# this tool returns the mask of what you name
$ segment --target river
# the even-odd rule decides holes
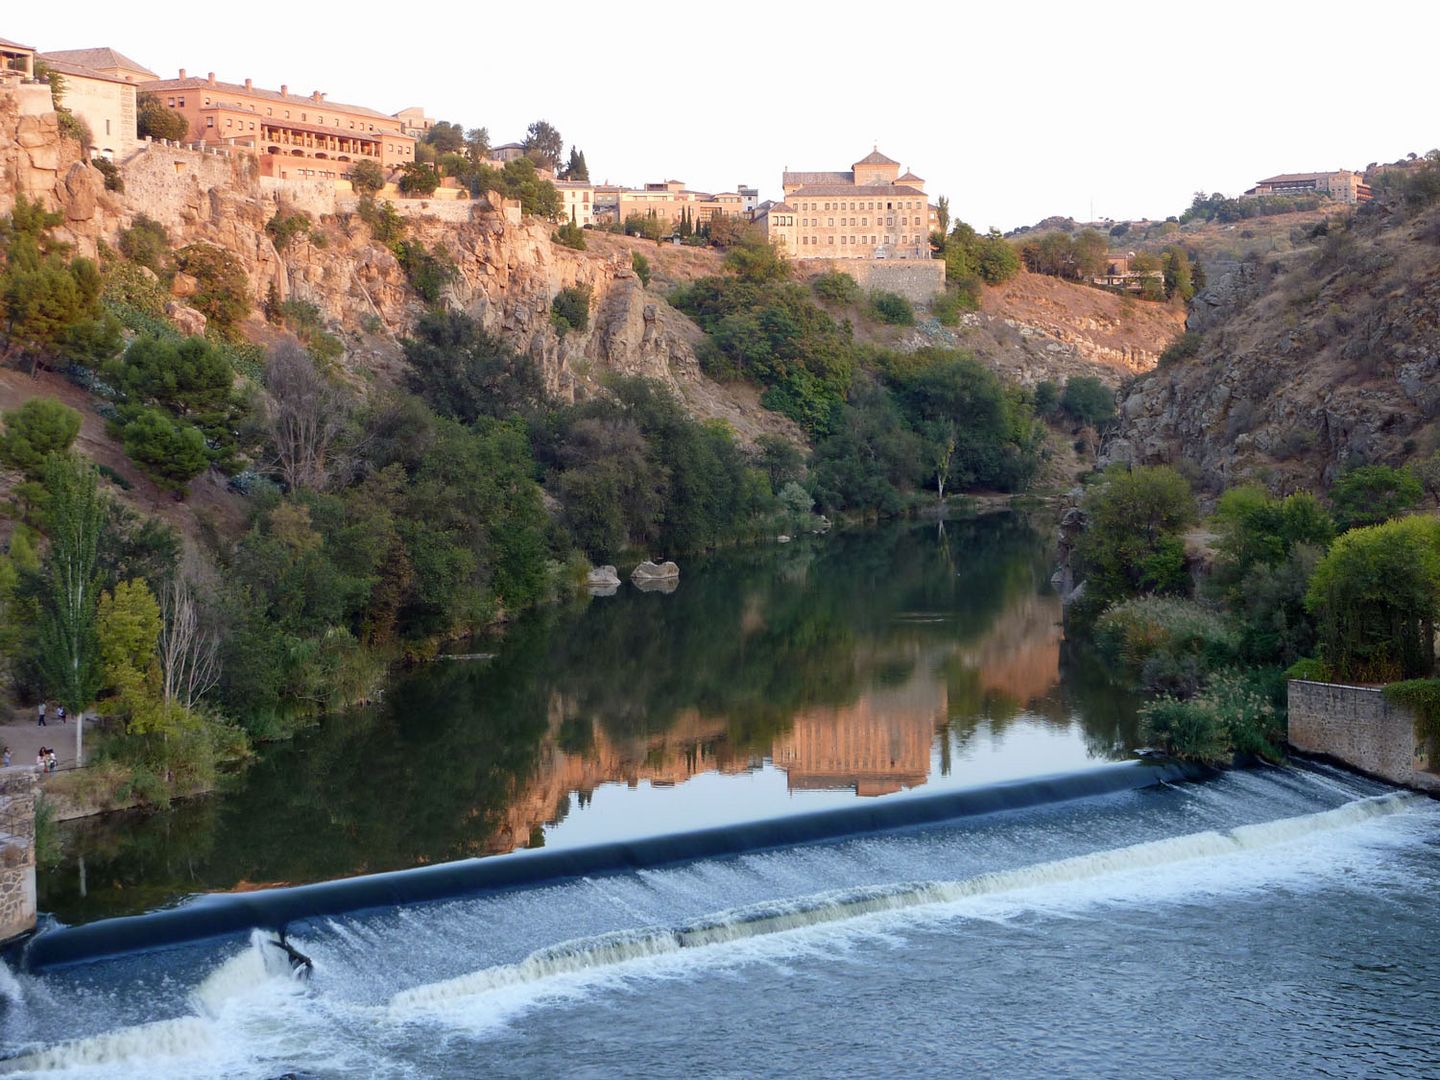
[[[1091,791],[1108,778],[1137,776],[1133,703],[1060,639],[1057,602],[1045,586],[1048,539],[1017,516],[852,532],[694,561],[670,595],[633,590],[535,614],[477,650],[493,658],[432,664],[398,681],[382,706],[340,718],[268,754],[223,795],[143,818],[109,819],[74,830],[66,862],[42,877],[42,908],[73,924],[161,908],[198,893],[225,893],[202,903],[244,905],[250,890],[446,863],[503,869],[615,847],[625,857],[611,867],[436,900],[293,919],[288,941],[313,963],[297,972],[270,932],[245,933],[33,972],[0,969],[0,1071],[81,1077],[798,1076],[1424,1075],[1440,1037],[1440,961],[1429,946],[1440,930],[1440,809],[1437,804],[1325,766],[1264,768]],[[708,838],[694,858],[641,858],[671,833]],[[829,823],[807,843],[764,841],[776,821]],[[940,803],[957,809],[942,821],[923,817]]]

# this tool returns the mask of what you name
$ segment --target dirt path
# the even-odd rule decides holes
[[[55,718],[55,707],[52,703],[47,709],[47,726],[39,727],[36,722],[34,708],[25,710],[22,717],[12,718],[11,722],[0,726],[0,745],[8,746],[12,754],[12,766],[34,766],[37,751],[43,746],[53,749],[56,753],[58,770],[73,769],[75,765],[75,726],[71,723],[60,724]],[[87,722],[85,735],[91,734],[91,723]]]

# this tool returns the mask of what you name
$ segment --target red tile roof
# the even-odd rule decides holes
[[[818,185],[805,187],[791,193],[787,198],[816,197],[833,197],[916,196],[924,197],[924,192],[906,185]]]
[[[173,90],[210,90],[218,94],[223,93],[246,96],[319,110],[325,109],[368,116],[396,123],[395,117],[366,107],[325,100],[315,101],[312,97],[281,93],[256,87],[247,90],[243,85],[219,81],[212,83],[206,78],[190,77],[185,79],[165,79],[139,84],[143,90],[153,93],[161,93]]]
[[[898,167],[899,162],[895,161],[880,153],[877,148],[864,158],[854,164],[859,165],[894,165]]]
[[[149,75],[153,79],[159,78],[155,73],[109,47],[51,51],[41,55],[47,60],[57,60],[94,69],[113,67],[129,69]]]

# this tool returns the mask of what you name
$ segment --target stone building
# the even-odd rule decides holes
[[[1370,187],[1364,183],[1363,174],[1349,170],[1338,170],[1333,172],[1315,173],[1281,174],[1258,181],[1252,189],[1247,190],[1244,194],[1251,197],[1321,194],[1340,202],[1351,204],[1371,201],[1372,195]]]
[[[93,48],[50,51],[40,55],[47,63],[59,62],[73,65],[127,82],[138,84],[155,80],[160,76],[110,47]]]
[[[82,121],[91,133],[90,152],[114,160],[123,160],[138,146],[136,105],[137,86],[133,77],[139,66],[124,69],[108,62],[109,58],[125,59],[111,49],[89,49],[42,53],[38,58],[58,77],[58,106],[62,106]],[[94,57],[107,65],[104,70],[69,60],[70,56]],[[57,85],[52,81],[52,93]],[[116,73],[125,69],[127,74]]]
[[[393,115],[400,122],[402,131],[416,140],[422,140],[434,125],[435,121],[425,114],[423,107],[416,106],[403,109]]]
[[[849,171],[785,171],[782,178],[785,206],[794,212],[795,225],[788,225],[789,213],[772,211],[762,217],[768,234],[793,259],[865,260],[886,259],[928,259],[931,211],[922,180],[911,171],[901,175],[900,164],[877,150],[856,162]]]
[[[18,73],[26,79],[34,79],[35,48],[0,37],[0,70]]]
[[[657,218],[667,225],[675,225],[687,214],[697,228],[719,217],[749,217],[746,196],[737,191],[714,194],[688,189],[680,179],[648,183],[640,188],[619,188],[615,196],[617,219],[622,223],[631,216]]]
[[[327,101],[324,92],[316,91],[309,96],[291,95],[287,84],[274,91],[255,87],[249,78],[242,84],[219,82],[212,71],[204,78],[192,78],[181,68],[178,78],[143,83],[140,89],[159,98],[165,106],[183,115],[189,124],[188,141],[235,148],[254,154],[259,160],[261,175],[285,179],[343,179],[354,163],[371,159],[389,171],[414,161],[416,141],[399,118],[366,107]]]
[[[491,148],[490,160],[502,163],[518,159],[525,155],[525,148],[523,144],[515,142],[511,142]]]

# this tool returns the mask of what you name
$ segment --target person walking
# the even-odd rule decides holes
[[[57,705],[57,716],[61,724],[66,724],[67,720],[66,708],[62,705]]]
[[[46,763],[45,758],[45,748],[41,747],[36,756],[36,772],[44,773]]]
[[[54,773],[57,768],[57,756],[54,749],[50,748],[47,753],[47,765],[49,773]]]
[[[0,760],[3,760],[3,768],[9,768],[12,764],[12,753],[9,747],[5,746],[3,749],[3,755],[0,755]]]
[[[37,726],[42,727],[46,727],[46,713],[47,705],[46,701],[42,699],[39,703],[38,708],[38,717]]]

